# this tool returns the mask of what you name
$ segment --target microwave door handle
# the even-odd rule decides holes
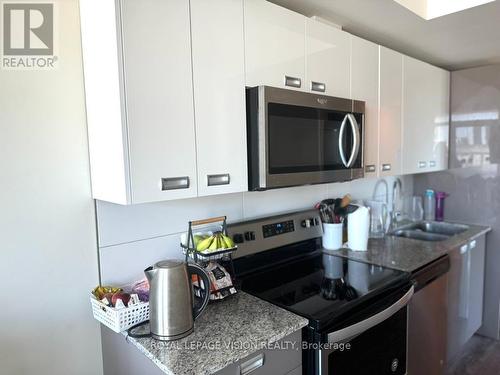
[[[402,308],[408,304],[414,293],[414,286],[412,285],[408,292],[395,303],[386,309],[362,321],[345,328],[332,332],[327,335],[328,343],[336,343],[341,342],[356,336],[381,323],[392,316]]]
[[[340,129],[338,140],[338,144],[340,156],[343,164],[346,168],[348,168],[348,164],[345,155],[343,145],[344,132],[346,124],[348,120],[348,115],[346,115],[343,120]]]
[[[350,123],[353,135],[353,149],[347,165],[348,168],[351,168],[355,162],[360,150],[360,131],[359,126],[356,119],[353,114],[349,114],[345,117],[347,117]]]

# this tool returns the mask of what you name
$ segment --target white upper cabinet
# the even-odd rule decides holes
[[[196,160],[192,81],[189,3],[175,0],[125,0],[117,2],[110,0],[103,1],[83,0],[81,6],[83,55],[93,194],[94,198],[124,204],[139,203],[197,196]]]
[[[197,159],[198,175],[198,196],[245,191],[248,190],[247,165],[244,51],[243,8],[243,0],[219,0],[207,2],[206,0],[191,0],[191,15],[194,97],[196,128]]]
[[[379,133],[379,176],[398,175],[402,173],[401,141],[402,133],[402,101],[403,55],[397,52],[381,46],[379,60],[380,67],[379,78],[380,82],[379,93],[379,124],[380,128]]]
[[[364,155],[365,177],[378,177],[379,155],[379,86],[379,46],[373,43],[351,35],[351,81],[352,99],[365,101],[365,117],[364,122],[365,136]]]
[[[413,58],[405,56],[404,60],[403,109],[404,107],[403,130],[403,173],[408,174],[448,169],[448,143],[449,121],[449,94],[450,76],[449,72]]]
[[[250,87],[262,85],[301,90],[305,90],[305,17],[302,15],[263,0],[244,0],[245,24],[245,50],[246,72],[246,85]]]
[[[326,95],[347,98],[351,98],[349,76],[350,78],[350,35],[342,30],[336,28],[312,19],[306,18],[306,81],[304,87],[307,91],[325,93]]]

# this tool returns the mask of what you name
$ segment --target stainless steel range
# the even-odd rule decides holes
[[[322,229],[317,211],[304,211],[229,225],[228,231],[239,247],[234,262],[236,276],[243,290],[247,292],[308,319],[310,324],[303,329],[302,335],[307,347],[303,352],[303,374],[313,374],[357,375],[364,374],[406,374],[407,350],[407,305],[413,294],[414,288],[407,273],[343,258],[321,248]]]

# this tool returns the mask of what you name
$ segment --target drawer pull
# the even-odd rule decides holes
[[[436,167],[436,162],[434,161],[429,161],[429,167]]]
[[[240,375],[247,375],[264,365],[264,353],[262,353],[257,356],[245,362],[240,365]]]
[[[425,161],[421,161],[418,163],[418,167],[421,168],[426,168],[427,166],[427,162]]]
[[[301,79],[296,77],[286,76],[284,78],[285,85],[291,87],[300,88],[301,86]]]
[[[370,172],[375,172],[376,170],[376,166],[374,165],[367,165],[365,168],[365,172],[369,173]]]
[[[382,171],[390,171],[392,167],[391,168],[391,164],[382,164]]]
[[[325,92],[326,90],[326,85],[323,83],[311,81],[311,89],[312,91],[321,92]]]
[[[477,244],[476,240],[474,240],[470,242],[469,247],[470,249],[474,249],[475,248]]]
[[[207,177],[207,181],[208,185],[209,186],[227,185],[230,184],[230,174],[216,174],[212,175],[208,175]]]
[[[183,176],[185,177],[163,178],[161,180],[161,185],[162,191],[173,190],[181,189],[185,189],[189,188],[190,184],[189,177],[187,176]]]

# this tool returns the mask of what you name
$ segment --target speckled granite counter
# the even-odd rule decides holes
[[[366,252],[353,251],[348,249],[342,249],[333,251],[329,250],[324,250],[329,253],[356,260],[400,270],[408,272],[412,272],[427,264],[471,240],[490,231],[490,227],[465,224],[470,228],[462,233],[453,236],[446,240],[437,242],[431,242],[392,236],[387,236],[383,238],[369,240],[368,249]]]
[[[308,320],[243,292],[239,293],[223,301],[209,304],[203,314],[196,320],[194,333],[183,339],[171,342],[162,342],[149,338],[143,338],[135,339],[127,336],[128,341],[134,345],[166,374],[178,375],[185,374],[212,374],[241,359],[263,348],[267,344],[277,341],[307,325]]]

